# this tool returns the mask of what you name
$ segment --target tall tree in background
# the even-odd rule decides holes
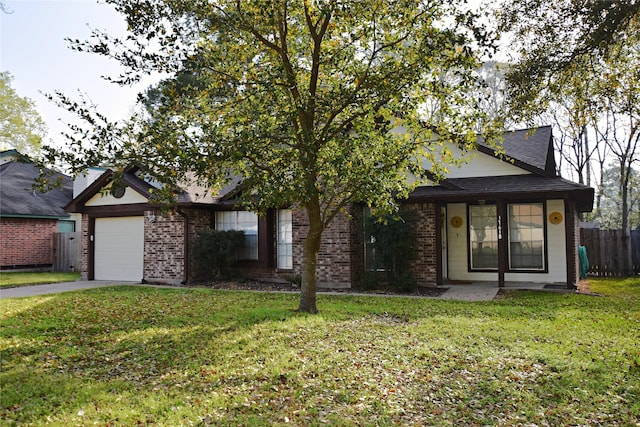
[[[619,180],[618,187],[621,199],[621,228],[626,230],[628,226],[630,185],[634,166],[640,164],[640,36],[626,42],[618,43],[612,47],[611,54],[597,66],[598,78],[598,88],[594,95],[600,111],[602,111],[610,132],[605,137],[611,154],[619,171]]]
[[[133,161],[146,166],[170,188],[181,185],[189,174],[215,190],[232,175],[243,177],[243,200],[247,207],[257,210],[294,206],[307,212],[309,227],[303,246],[302,281],[299,311],[316,313],[317,259],[323,231],[351,202],[361,202],[382,210],[393,210],[396,198],[406,196],[412,188],[406,174],[423,175],[423,159],[438,173],[455,161],[444,142],[453,141],[469,149],[475,142],[474,127],[492,134],[474,97],[467,96],[476,87],[478,62],[470,46],[474,35],[481,46],[487,39],[481,28],[471,28],[476,21],[472,14],[459,12],[458,2],[409,0],[341,1],[212,1],[108,0],[126,18],[131,35],[124,41],[97,32],[89,42],[75,41],[75,48],[116,58],[131,71],[115,80],[125,85],[146,73],[161,72],[171,75],[151,91],[145,102],[149,112],[133,118],[129,125],[104,124],[82,106],[62,97],[62,102],[88,119],[89,128],[79,129],[65,153],[56,153],[78,170],[105,160],[122,166]]]
[[[584,128],[574,142],[579,145],[573,150],[583,155],[577,165],[580,170],[584,161],[589,162],[594,151],[600,158],[599,163],[603,172],[605,161],[602,153],[606,151],[613,155],[619,169],[619,180],[621,226],[627,230],[629,209],[629,186],[634,166],[639,160],[640,117],[639,113],[640,87],[640,64],[638,52],[640,44],[640,2],[633,0],[611,1],[591,1],[561,0],[549,3],[538,0],[513,0],[505,3],[501,13],[503,27],[516,41],[518,60],[507,77],[510,83],[510,101],[514,111],[520,112],[522,118],[531,120],[545,111],[550,100],[560,102],[566,98],[567,90],[575,96],[568,117],[580,119],[574,123]],[[588,125],[592,126],[592,135],[596,135],[596,149],[587,148]]]
[[[620,170],[618,167],[614,166],[604,170],[602,184],[599,189],[601,197],[601,207],[596,218],[602,228],[609,229],[618,229],[622,228],[622,212],[620,209],[622,202],[619,184],[621,180],[619,176]],[[628,228],[633,229],[640,228],[640,172],[633,170],[629,180],[629,188],[627,204],[627,208]]]
[[[588,65],[588,59],[608,56],[611,51],[611,47],[621,42],[626,43],[639,32],[640,4],[637,0],[597,1],[560,0],[552,2],[540,0],[510,0],[504,1],[498,9],[502,32],[507,33],[513,43],[509,47],[517,51],[517,64],[510,69],[509,78],[512,88],[512,101],[520,111],[541,112],[535,101],[539,101],[534,94],[543,92],[546,87],[557,75],[569,71],[578,64]]]
[[[7,72],[0,72],[0,149],[5,150],[11,148],[18,150],[21,153],[27,155],[34,155],[38,153],[43,139],[46,134],[46,127],[35,107],[32,101],[28,98],[19,96],[11,86],[12,76]]]

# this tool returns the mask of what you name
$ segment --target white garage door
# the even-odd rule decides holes
[[[106,280],[139,281],[143,278],[144,225],[144,219],[141,215],[134,217],[97,218],[95,222],[95,229],[94,276],[95,280]]]

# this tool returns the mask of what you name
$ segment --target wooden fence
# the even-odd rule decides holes
[[[53,244],[54,256],[53,267],[54,271],[63,272],[76,271],[80,271],[81,259],[81,236],[79,232],[67,232],[63,233],[54,233]]]
[[[581,229],[581,242],[586,247],[589,264],[588,274],[593,276],[606,277],[621,277],[640,274],[640,230],[611,230],[589,229]]]

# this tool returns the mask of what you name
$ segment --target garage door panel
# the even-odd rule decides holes
[[[141,215],[136,217],[97,218],[95,222],[94,243],[94,279],[99,280],[140,281],[143,277],[144,227],[144,219]]]

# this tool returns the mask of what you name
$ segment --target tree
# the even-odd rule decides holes
[[[595,211],[592,219],[599,222],[602,228],[609,229],[618,229],[622,228],[622,220],[623,214],[620,208],[622,204],[622,196],[619,184],[621,182],[620,175],[620,169],[615,165],[604,170],[603,183],[599,190],[602,199],[600,208]],[[627,216],[629,228],[632,229],[640,227],[640,173],[635,169],[631,171],[626,218]]]
[[[619,168],[619,180],[621,227],[627,230],[628,224],[630,183],[634,164],[639,161],[640,119],[640,73],[640,3],[634,0],[585,2],[565,0],[550,3],[538,1],[515,0],[505,6],[502,12],[502,29],[510,31],[515,38],[518,49],[518,62],[507,76],[510,83],[510,100],[513,111],[518,111],[524,119],[530,119],[544,112],[550,100],[563,99],[569,89],[576,97],[569,116],[583,122],[588,116],[599,144],[591,152],[586,145],[586,124],[575,144],[586,155],[577,164],[580,169],[596,152],[602,173],[606,162],[605,151],[614,156]],[[597,201],[599,206],[602,198],[599,194]],[[604,173],[600,179],[604,183]]]
[[[498,133],[486,121],[475,99],[468,95],[477,82],[478,61],[470,45],[473,37],[484,47],[489,37],[474,25],[475,15],[457,10],[457,2],[387,1],[211,1],[109,0],[126,18],[131,34],[125,41],[97,32],[90,41],[74,41],[75,49],[114,57],[130,70],[113,81],[126,85],[144,73],[161,72],[171,75],[141,98],[147,108],[126,124],[109,124],[82,105],[61,96],[61,102],[88,120],[88,128],[75,127],[67,153],[50,152],[68,161],[76,170],[105,160],[122,165],[134,161],[145,166],[164,182],[167,194],[189,175],[215,190],[232,175],[243,177],[243,202],[252,210],[293,206],[306,212],[310,228],[304,242],[299,311],[316,312],[316,264],[323,231],[350,203],[361,202],[382,211],[394,210],[396,198],[406,196],[414,184],[406,175],[424,176],[423,159],[429,162],[437,174],[450,163],[459,162],[444,148],[449,140],[469,149],[475,142],[474,126],[486,132],[489,139]]]
[[[500,31],[510,38],[510,48],[514,50],[516,63],[507,75],[511,85],[510,96],[517,110],[538,113],[544,111],[544,103],[537,103],[540,99],[536,94],[543,93],[546,86],[553,77],[568,71],[577,64],[591,58],[608,56],[610,47],[626,39],[640,30],[640,3],[635,0],[605,1],[589,1],[561,0],[550,2],[539,0],[510,0],[502,3],[499,9]]]
[[[640,36],[629,43],[619,43],[613,46],[611,55],[599,64],[598,71],[598,90],[595,95],[600,107],[611,130],[609,135],[605,136],[611,155],[615,158],[619,172],[619,180],[618,187],[621,198],[621,228],[626,230],[628,226],[630,184],[632,177],[634,165],[640,161]]]
[[[28,98],[19,96],[11,86],[12,77],[10,73],[6,72],[0,72],[0,149],[5,150],[9,148],[13,148],[26,155],[35,155],[40,149],[41,143],[43,138],[46,134],[46,126],[37,111],[33,102]]]

